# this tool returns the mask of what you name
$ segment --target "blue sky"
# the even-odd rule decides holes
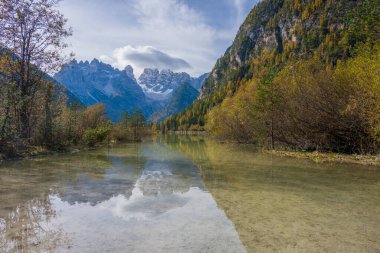
[[[147,67],[163,69],[169,68],[175,71],[185,71],[195,76],[211,71],[216,61],[231,44],[241,24],[258,0],[106,0],[65,0],[60,3],[59,10],[69,19],[69,25],[73,27],[74,35],[70,39],[71,49],[78,60],[89,60],[97,58],[118,68],[122,69],[127,65],[132,65],[137,76]]]

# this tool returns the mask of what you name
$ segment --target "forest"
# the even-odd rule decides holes
[[[206,130],[218,138],[243,143],[253,143],[270,148],[305,150],[310,151],[316,150],[349,153],[375,153],[379,151],[380,143],[380,54],[379,1],[372,0],[362,1],[293,1],[264,1],[255,7],[241,28],[233,45],[217,63],[213,72],[216,78],[209,78],[203,86],[201,98],[184,111],[166,120],[161,128],[172,130]],[[246,38],[247,28],[254,30],[264,25],[267,33],[273,33],[277,40],[271,47],[269,43],[259,44],[260,31],[255,42]],[[278,34],[279,24],[291,24],[289,40],[285,40]],[[237,56],[244,62],[238,67],[230,59]]]
[[[118,123],[112,123],[107,117],[103,103],[86,107],[72,94],[49,76],[72,57],[68,53],[66,39],[72,35],[72,29],[67,26],[67,19],[54,8],[59,1],[55,0],[19,2],[8,0],[1,1],[0,38],[0,153],[6,157],[18,156],[22,153],[32,153],[38,150],[65,150],[77,146],[95,147],[98,143],[117,141],[140,141],[144,135],[161,132],[182,131],[206,131],[219,139],[242,143],[252,143],[272,149],[316,150],[347,153],[378,153],[380,146],[380,56],[379,0],[350,1],[320,0],[270,0],[261,2],[253,9],[240,29],[233,45],[227,50],[226,55],[218,60],[212,73],[203,86],[199,99],[183,111],[160,122],[149,123],[138,108],[133,114],[126,113]]]
[[[115,253],[218,252],[248,253],[255,252],[380,252],[380,0],[112,0],[0,0],[0,253],[29,252],[111,252]]]
[[[107,141],[139,141],[146,132],[145,127],[147,123],[141,111],[137,109],[132,115],[125,114],[122,121],[116,124],[112,124],[105,114],[105,106],[101,104],[85,107],[67,90],[61,85],[56,82],[47,74],[55,71],[71,57],[64,52],[68,45],[64,40],[72,34],[72,29],[67,27],[67,20],[54,8],[59,1],[54,0],[40,1],[0,1],[1,14],[0,19],[0,152],[2,158],[25,156],[47,150],[63,151],[78,146],[93,147],[98,144]]]

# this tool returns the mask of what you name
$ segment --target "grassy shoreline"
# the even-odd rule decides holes
[[[345,163],[365,165],[374,166],[380,166],[380,154],[376,155],[343,154],[339,153],[327,153],[315,151],[314,152],[300,151],[274,150],[262,149],[262,152],[273,155],[281,157],[286,157],[298,159],[308,159],[316,163],[331,162]],[[30,147],[27,149],[17,153],[16,155],[11,156],[7,156],[1,153],[0,154],[0,164],[7,161],[27,159],[31,159],[37,157],[44,156],[48,156],[65,153],[66,154],[70,153],[75,154],[80,152],[86,150],[96,149],[115,142],[107,143],[98,143],[95,147],[75,146],[69,148],[65,150],[50,150],[46,148],[35,146]],[[203,131],[200,135],[198,131],[197,134],[193,133],[191,134],[187,133],[184,135],[193,135],[198,135],[203,137],[209,135]],[[174,134],[179,135],[183,135],[183,132],[174,132]],[[219,142],[224,143],[224,142],[219,140]]]
[[[308,159],[312,161],[317,163],[330,162],[334,162],[352,164],[356,164],[372,166],[380,166],[380,154],[374,155],[349,154],[337,153],[331,153],[315,151],[311,152],[305,151],[298,151],[276,150],[269,150],[262,147],[262,152],[273,155],[281,157],[286,157],[298,159]],[[204,137],[207,136],[221,143],[234,143],[240,145],[239,143],[220,139],[213,137],[209,132],[205,131],[174,131],[170,134],[181,135],[192,135]],[[258,145],[257,147],[259,150],[260,148]],[[248,144],[251,145],[256,145],[254,144]]]
[[[264,150],[264,152],[270,154],[283,157],[287,157],[299,159],[308,159],[317,163],[330,162],[348,163],[355,164],[367,165],[376,166],[380,166],[380,155],[367,155],[349,154],[329,153],[325,153],[316,151],[312,152],[300,151],[295,151],[273,150]]]
[[[75,154],[86,148],[80,147],[71,147],[65,150],[54,150],[39,146],[31,146],[21,151],[17,151],[17,152],[10,155],[5,155],[7,154],[0,153],[0,165],[5,162],[12,161],[27,159],[32,159],[37,157],[50,156],[51,156],[59,154],[69,154],[67,153]]]

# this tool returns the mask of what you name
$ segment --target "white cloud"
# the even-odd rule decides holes
[[[186,71],[191,70],[190,64],[184,60],[180,58],[172,56],[160,51],[153,47],[149,46],[142,46],[134,47],[129,45],[124,47],[115,49],[113,53],[112,57],[104,55],[101,56],[101,60],[114,66],[120,69],[124,69],[128,65],[133,66],[137,78],[142,72],[144,68],[170,69],[174,71]]]
[[[132,65],[136,71],[137,77],[144,67],[170,68],[173,70],[185,70],[193,75],[199,75],[211,70],[218,55],[211,49],[215,47],[215,40],[218,39],[216,30],[206,24],[202,15],[190,8],[185,4],[176,0],[143,0],[145,1],[134,0],[131,13],[136,19],[137,23],[132,27],[125,28],[127,46],[123,45],[114,49],[112,53],[113,65],[119,68],[123,68],[127,65]],[[110,62],[110,55],[107,56],[103,55],[101,59]],[[142,46],[145,45],[154,45],[154,47]],[[190,65],[195,67],[190,69]]]
[[[235,22],[235,33],[244,21],[246,18],[246,17],[251,10],[253,6],[251,5],[255,4],[261,0],[229,0],[231,4],[231,6],[235,9],[236,13]]]
[[[88,60],[95,57],[117,66],[122,67],[127,63],[131,64],[137,70],[142,67],[131,61],[128,57],[120,58],[117,53],[121,49],[126,50],[127,45],[135,45],[129,47],[126,51],[147,51],[146,45],[149,45],[173,58],[182,59],[193,67],[187,71],[192,75],[196,76],[212,70],[217,58],[221,56],[232,41],[240,24],[233,27],[229,26],[223,28],[212,26],[208,23],[206,18],[207,10],[195,9],[194,2],[182,0],[115,0],[111,1],[97,0],[64,0],[60,9],[68,18],[70,24],[74,29],[74,35],[70,42],[78,60]],[[244,11],[241,3],[248,0],[228,0],[239,15],[245,16],[246,9]],[[214,6],[220,4],[216,2]]]
[[[215,53],[211,48],[215,47],[216,31],[206,24],[201,14],[188,7],[186,4],[176,0],[143,0],[145,1],[136,0],[134,6],[135,12],[139,26],[139,31],[146,34],[150,37],[148,45],[153,45],[163,51],[171,55],[175,55],[187,61],[195,67],[194,71],[199,73],[192,74],[201,74],[206,69],[211,69],[214,63]]]
[[[234,5],[238,14],[237,17],[238,20],[240,21],[242,19],[244,4],[244,0],[233,0]]]

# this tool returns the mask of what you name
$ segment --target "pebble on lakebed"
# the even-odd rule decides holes
[[[73,149],[71,152],[71,154],[76,154],[80,152],[80,150],[78,149]]]

